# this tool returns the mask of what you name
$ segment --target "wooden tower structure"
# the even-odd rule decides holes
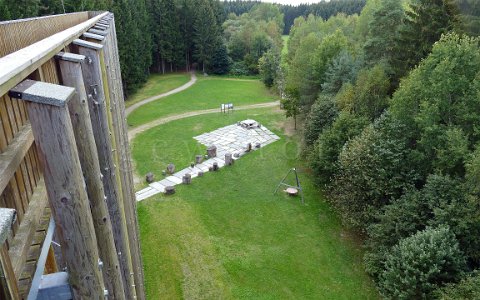
[[[143,274],[132,172],[114,16],[108,12],[82,12],[69,14],[5,22],[0,23],[0,299],[145,299]]]

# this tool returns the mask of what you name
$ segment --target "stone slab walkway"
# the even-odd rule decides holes
[[[225,167],[225,154],[229,153],[233,155],[233,159],[236,160],[248,153],[247,148],[248,144],[252,144],[252,152],[280,139],[279,137],[262,125],[257,128],[247,129],[236,124],[227,126],[217,129],[217,130],[194,137],[200,143],[208,147],[213,145],[217,147],[217,157],[208,159],[193,167],[188,167],[160,181],[152,183],[146,188],[136,193],[136,200],[141,201],[159,193],[164,193],[167,186],[174,186],[182,183],[182,177],[189,172],[192,178],[198,177],[198,173],[201,171],[204,173],[208,172],[210,167],[216,162],[220,168]]]

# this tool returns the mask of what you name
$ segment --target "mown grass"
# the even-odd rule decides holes
[[[145,105],[139,108],[130,114],[128,118],[128,124],[133,127],[141,125],[162,117],[190,111],[215,108],[220,108],[220,104],[225,103],[234,103],[235,106],[257,103],[275,101],[276,97],[271,94],[263,85],[260,81],[247,81],[205,77],[199,77],[197,83],[190,88],[179,93],[166,97]]]
[[[172,74],[152,74],[149,78],[146,84],[127,99],[124,106],[128,107],[138,102],[153,96],[159,95],[181,86],[187,83],[190,79],[190,74],[184,73],[174,73]]]
[[[300,156],[298,138],[283,135],[284,117],[282,113],[270,108],[236,112],[228,116],[217,114],[197,116],[168,123],[139,135],[133,143],[133,155],[141,174],[150,169],[158,173],[169,161],[181,168],[187,165],[199,150],[192,137],[248,117],[259,121],[280,136],[280,140],[241,158],[234,165],[195,179],[190,186],[177,186],[177,193],[172,196],[157,195],[138,204],[142,249],[148,299],[379,299],[370,279],[363,270],[361,249],[348,232],[344,231],[338,218],[312,183],[311,177]],[[293,167],[300,168],[300,180],[305,192],[306,205],[302,206],[298,198],[291,198],[281,193],[273,196],[273,190],[288,170]]]

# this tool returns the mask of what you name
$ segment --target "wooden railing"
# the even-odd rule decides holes
[[[100,220],[95,202],[89,192],[88,197],[92,210],[85,216],[94,222],[95,232],[82,233],[95,237],[96,230],[104,230],[102,234],[108,234],[108,230],[97,228],[110,214],[112,243],[109,256],[115,256],[120,263],[124,290],[120,291],[109,283],[104,284],[109,292],[128,298],[144,299],[143,272],[139,248],[138,233],[129,148],[126,133],[123,98],[114,20],[112,14],[99,12],[79,13],[0,23],[0,207],[13,208],[16,212],[16,219],[6,240],[0,244],[0,272],[6,281],[0,280],[0,296],[4,292],[14,299],[24,298],[28,295],[50,219],[50,207],[55,208],[51,178],[44,180],[42,170],[48,162],[48,154],[38,150],[43,148],[39,140],[34,140],[34,133],[40,130],[42,123],[31,125],[29,116],[33,113],[28,102],[9,96],[9,92],[26,79],[59,85],[67,83],[66,71],[60,72],[62,58],[54,57],[61,52],[92,52],[98,59],[96,67],[100,70],[100,77],[94,82],[76,87],[76,93],[83,93],[89,96],[96,95],[100,87],[104,88],[105,104],[109,111],[107,127],[111,153],[115,193],[107,197],[108,206]],[[100,254],[100,259],[105,262],[116,261],[103,252],[108,246],[102,237],[93,249],[81,249]],[[47,273],[56,271],[53,247],[47,247],[49,251]],[[70,245],[63,228],[55,238],[66,250]],[[81,78],[92,64],[77,63]],[[54,215],[57,226],[61,228],[63,215],[57,211]],[[99,46],[86,47],[79,43],[78,37]],[[70,268],[69,272],[72,278],[79,276],[82,270]],[[73,266],[71,257],[61,257],[67,268]],[[81,295],[77,286],[73,286],[73,295]],[[103,277],[110,276],[111,270],[103,271]],[[102,203],[106,196],[101,189]],[[103,179],[103,185],[107,191],[108,185]],[[54,178],[55,182],[64,178]],[[102,171],[102,178],[107,175]],[[95,135],[95,142],[99,142]]]

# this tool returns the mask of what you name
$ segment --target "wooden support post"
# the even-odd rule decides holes
[[[115,244],[121,268],[122,277],[125,293],[125,298],[129,299],[133,299],[136,294],[134,281],[132,276],[133,272],[132,261],[129,244],[129,239],[121,187],[121,180],[118,174],[118,167],[115,162],[115,153],[116,151],[114,133],[111,129],[111,114],[109,106],[107,104],[107,95],[102,77],[103,46],[98,44],[88,42],[81,40],[75,40],[73,43],[76,47],[79,54],[86,56],[86,60],[82,64],[83,79],[88,96],[88,101],[91,121],[101,168],[103,175],[103,183],[109,212],[111,220]]]
[[[10,96],[19,99],[28,100],[27,107],[42,167],[51,209],[54,217],[58,234],[62,247],[62,252],[68,268],[70,282],[75,299],[104,299],[104,286],[103,277],[99,267],[98,247],[88,200],[77,150],[71,121],[66,103],[70,100],[74,93],[73,88],[29,80],[25,80],[10,91]]]
[[[19,299],[19,292],[17,283],[17,279],[15,275],[5,242],[10,234],[12,226],[15,221],[16,215],[16,211],[13,209],[4,208],[0,208],[0,299],[13,300]]]
[[[109,92],[110,106],[112,113],[112,123],[116,141],[117,149],[116,153],[117,157],[117,161],[120,167],[120,174],[122,190],[124,202],[125,213],[127,217],[127,224],[130,248],[132,259],[137,296],[137,299],[145,300],[143,267],[140,246],[139,230],[133,179],[130,149],[128,139],[128,131],[125,112],[124,97],[122,84],[118,50],[116,37],[114,20],[112,19],[109,24],[109,28],[105,37],[104,46],[105,66],[103,66],[104,71],[104,82],[108,82],[108,87],[104,90]]]
[[[97,149],[94,137],[83,77],[80,63],[84,62],[85,56],[69,53],[61,53],[56,56],[59,61],[60,70],[63,85],[75,88],[77,92],[68,103],[69,110],[76,140],[82,169],[86,184],[96,235],[103,238],[97,239],[100,257],[103,263],[102,271],[109,295],[116,299],[125,299],[125,295],[118,257],[116,251],[112,230],[112,226],[108,209],[105,199],[105,194],[103,186]]]

